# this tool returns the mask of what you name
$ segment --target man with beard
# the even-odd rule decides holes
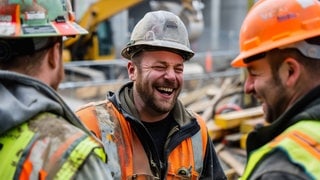
[[[234,67],[245,67],[247,71],[247,77],[244,87],[246,93],[252,94],[261,101],[266,120],[270,125],[257,128],[248,135],[247,146],[248,161],[242,179],[320,179],[320,100],[319,96],[320,90],[320,22],[319,18],[320,10],[320,3],[316,0],[297,1],[293,0],[260,0],[250,10],[243,23],[240,33],[240,53],[231,64]]]
[[[211,140],[208,134],[205,123],[199,115],[185,109],[178,97],[182,87],[183,81],[184,62],[190,59],[194,54],[190,47],[186,28],[178,16],[166,11],[154,11],[146,14],[137,24],[132,33],[130,41],[121,53],[128,61],[128,72],[131,82],[127,83],[115,93],[109,92],[105,101],[87,105],[76,112],[80,118],[103,142],[108,152],[110,148],[117,149],[118,153],[110,157],[118,157],[113,161],[118,161],[120,166],[112,170],[119,179],[176,179],[226,179],[217,157]]]

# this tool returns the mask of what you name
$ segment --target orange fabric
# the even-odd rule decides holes
[[[80,110],[76,112],[78,116],[87,127],[89,129],[100,139],[102,139],[100,129],[98,124],[96,111],[94,106],[88,106],[86,111],[82,111]]]
[[[22,166],[22,170],[19,178],[21,180],[27,180],[31,178],[29,176],[32,172],[33,166],[31,161],[30,160],[26,160]],[[39,180],[45,180],[47,176],[47,172],[44,170],[40,170],[39,175]]]
[[[134,168],[136,163],[138,166],[142,164],[141,159],[135,161],[134,155],[136,156],[134,149],[141,149],[140,152],[145,153],[143,148],[140,142],[135,142],[140,140],[138,138],[134,138],[135,134],[130,127],[130,123],[126,121],[123,115],[110,102],[104,105],[106,109],[116,125],[115,126],[113,137],[113,141],[117,144],[119,161],[121,169],[121,179],[126,179],[133,176],[134,174],[143,175],[147,178],[149,170],[146,169],[144,173],[140,168]],[[199,175],[194,168],[195,167],[191,137],[185,140],[170,153],[168,160],[169,163],[168,168],[168,179],[176,179],[173,177],[180,177],[176,175],[178,171],[181,167],[190,168],[192,169],[191,174],[193,180],[199,177]],[[97,117],[95,115],[95,108],[93,104],[92,106],[85,108],[80,109],[77,113],[83,123],[87,125],[88,122],[95,124],[98,122],[92,122],[93,120],[98,121]],[[204,122],[198,120],[201,128],[202,137],[203,141],[202,154],[202,160],[206,151],[207,135],[206,126]],[[148,166],[149,169],[151,169],[147,158],[143,164]],[[86,116],[79,115],[80,114],[86,114]],[[90,121],[85,118],[90,117]],[[143,156],[147,157],[147,155],[145,154]]]
[[[296,132],[292,138],[303,147],[311,154],[316,158],[317,158],[319,162],[320,159],[320,148],[318,143],[310,137],[307,135],[301,132]],[[314,146],[310,146],[310,142],[311,140],[312,142]],[[307,142],[308,140],[309,142]]]
[[[131,143],[132,142],[132,138],[130,125],[125,119],[121,113],[111,104],[113,103],[108,103],[107,105],[108,111],[112,116],[120,119],[122,120],[117,121],[119,124],[120,128],[117,128],[116,132],[118,132],[118,133],[114,135],[116,136],[118,141],[114,141],[117,145],[120,159],[119,159],[121,170],[122,179],[127,179],[127,177],[133,174],[133,160],[132,162],[133,156],[133,147]],[[122,138],[120,142],[120,137]]]
[[[39,175],[39,180],[46,180],[47,174],[48,173],[44,170],[40,170]]]
[[[25,180],[30,179],[29,175],[31,174],[33,167],[32,163],[30,162],[32,161],[26,160],[22,166],[22,168],[19,179],[21,180]]]
[[[67,141],[64,142],[64,144],[60,145],[56,152],[50,157],[50,161],[48,161],[52,164],[56,163],[56,161],[60,160],[58,159],[62,157],[63,153],[65,153],[72,143],[76,141],[75,140],[80,138],[83,134],[82,132],[79,132],[73,135],[74,136],[69,137]]]
[[[280,143],[282,139],[288,137],[293,140],[306,150],[316,158],[319,160],[320,160],[320,145],[317,143],[318,142],[308,135],[300,131],[293,131],[288,134],[284,134],[280,136],[279,136],[271,143],[270,144],[271,147],[274,147]]]
[[[205,61],[205,69],[207,73],[208,73],[212,72],[213,66],[213,62],[212,55],[210,51],[209,50],[206,54]]]

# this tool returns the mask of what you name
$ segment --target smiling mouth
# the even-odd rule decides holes
[[[170,95],[174,92],[174,89],[172,88],[163,87],[159,87],[157,88],[156,88],[159,92],[163,94]]]

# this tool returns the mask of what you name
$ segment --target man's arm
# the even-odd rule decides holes
[[[113,179],[113,178],[110,171],[106,166],[106,164],[95,154],[93,153],[92,152],[79,170],[75,177],[75,179],[80,180],[86,180],[90,179],[99,180],[104,180]]]
[[[303,170],[302,168],[297,165],[292,164],[285,153],[281,151],[275,151],[269,155],[263,160],[260,162],[256,169],[250,177],[250,179],[259,180],[272,180],[276,179],[287,180],[299,180],[312,179],[312,178],[307,176]]]

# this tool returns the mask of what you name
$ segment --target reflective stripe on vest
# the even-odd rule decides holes
[[[96,114],[98,118],[99,119],[90,119],[90,122],[97,121],[99,122],[93,122],[99,125],[98,127],[101,129],[100,132],[96,132],[101,135],[101,140],[103,144],[105,150],[108,154],[108,162],[106,166],[112,173],[114,178],[115,177],[121,177],[120,164],[116,162],[118,162],[118,153],[117,146],[113,139],[114,133],[114,128],[115,124],[110,120],[110,116],[107,111],[106,111],[104,106],[96,106]]]
[[[67,179],[71,179],[78,170],[80,166],[81,166],[86,158],[92,151],[94,148],[96,154],[100,155],[100,157],[105,157],[104,152],[102,149],[98,148],[97,143],[92,139],[93,138],[87,137],[78,144],[72,151],[68,158],[63,165],[57,174],[55,178],[55,179],[59,179],[63,180]],[[81,157],[83,158],[78,158]]]
[[[246,168],[244,173],[241,179],[248,179],[252,173],[257,163],[266,155],[276,149],[280,149],[284,151],[288,154],[290,160],[294,163],[298,164],[303,167],[308,175],[313,179],[320,179],[320,173],[319,169],[320,165],[320,123],[315,121],[300,121],[289,128],[277,137],[271,142],[265,145],[253,152],[250,156],[249,161]]]
[[[195,166],[196,171],[200,174],[199,175],[201,174],[203,167],[203,149],[202,151],[203,146],[201,130],[200,130],[191,138],[192,140],[193,154]]]
[[[89,123],[98,123],[100,128],[100,132],[95,132],[95,134],[101,134],[103,143],[105,147],[113,148],[114,145],[117,149],[117,155],[112,157],[121,158],[115,161],[120,163],[120,167],[115,168],[114,170],[121,169],[122,175],[122,179],[125,179],[129,177],[139,177],[142,175],[134,172],[135,160],[134,160],[137,155],[134,155],[132,149],[134,145],[135,150],[139,145],[143,149],[142,145],[139,143],[132,144],[132,140],[135,134],[130,129],[130,124],[124,118],[122,114],[115,108],[111,102],[105,101],[92,103],[76,112],[83,123],[90,127]],[[206,151],[206,145],[207,141],[206,136],[206,127],[205,123],[199,123],[202,129],[192,137],[185,140],[169,155],[169,164],[174,158],[179,158],[176,164],[190,163],[187,167],[173,167],[171,172],[169,171],[167,179],[172,179],[168,177],[170,174],[175,177],[182,177],[176,174],[178,169],[184,168],[188,170],[192,170],[191,175],[193,177],[200,177],[203,167],[204,152]],[[191,148],[192,154],[184,153],[186,159],[181,161],[181,150],[190,150]],[[148,166],[144,173],[150,172],[149,161],[143,164]],[[143,174],[143,177],[149,177],[153,174]],[[140,167],[138,171],[142,171]],[[95,116],[94,120],[91,118]],[[92,129],[90,130],[94,131],[96,130]],[[90,117],[90,119],[85,119]]]
[[[196,171],[201,175],[202,174],[203,166],[204,161],[203,161],[207,146],[208,137],[207,128],[205,121],[200,121],[200,116],[198,115],[196,115],[197,121],[200,126],[200,131],[197,132],[192,138],[192,143],[194,156],[195,166]]]

